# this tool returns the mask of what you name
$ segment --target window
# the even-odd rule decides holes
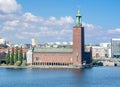
[[[77,52],[76,57],[77,62],[78,62],[78,58],[79,54]]]
[[[36,57],[36,61],[40,60],[39,59],[39,57]]]

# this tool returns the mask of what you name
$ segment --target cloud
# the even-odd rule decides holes
[[[67,16],[58,18],[52,16],[47,19],[43,17],[39,16],[35,16],[35,15],[29,12],[27,12],[18,16],[14,16],[14,18],[10,20],[6,20],[5,23],[4,21],[1,27],[2,31],[3,31],[1,35],[6,36],[6,32],[7,33],[10,33],[7,36],[11,41],[13,38],[16,39],[11,42],[18,40],[18,42],[22,40],[27,43],[29,41],[31,41],[31,38],[36,38],[40,39],[41,42],[46,42],[67,41],[72,41],[72,32],[74,24],[74,20],[71,16]],[[83,22],[83,26],[85,27],[85,37],[86,41],[93,42],[93,38],[97,40],[97,39],[102,40],[107,36],[101,37],[107,31],[103,31],[102,27],[87,23]],[[14,32],[15,33],[14,37],[11,36]],[[102,38],[99,38],[100,37]]]
[[[42,16],[37,16],[33,14],[30,12],[26,12],[18,13],[23,10],[20,9],[22,8],[21,5],[16,2],[16,0],[0,0],[0,28],[1,32],[0,33],[0,37],[5,37],[9,39],[12,43],[31,43],[31,38],[38,38],[42,44],[42,42],[61,42],[65,41],[69,42],[72,41],[72,32],[74,24],[74,19],[70,16],[66,16],[58,18],[52,16],[48,18],[40,17]],[[83,26],[85,27],[85,39],[86,43],[92,43],[96,42],[98,43],[102,41],[108,41],[113,37],[118,37],[118,35],[120,32],[120,28],[112,29],[106,30],[108,29],[103,29],[101,26],[95,25],[91,23],[89,23],[83,22]]]
[[[16,19],[16,18],[15,14],[0,14],[0,22],[5,22],[11,20]]]
[[[70,34],[72,33],[72,30],[63,30],[59,31],[55,30],[57,31],[53,31],[49,30],[51,31],[47,31],[37,32],[22,32],[23,36],[24,35],[37,36],[37,37],[42,36],[52,36],[56,37],[61,35]],[[63,37],[64,37],[64,36],[63,35]]]
[[[18,16],[18,15],[13,17],[12,19],[4,20],[4,22],[0,21],[1,23],[1,34],[4,38],[4,36],[9,38],[11,41],[13,38],[16,39],[13,41],[11,42],[14,42],[16,40],[22,40],[21,39],[25,40],[23,39],[31,40],[31,38],[39,38],[43,40],[43,41],[47,40],[45,41],[52,41],[52,40],[56,41],[61,40],[65,41],[67,37],[68,42],[72,40],[71,36],[72,38],[72,28],[74,24],[74,21],[72,17],[70,16],[61,17],[57,19],[56,17],[50,17],[47,19],[39,16],[35,16],[35,15],[29,12],[25,12],[27,13],[24,13]],[[14,37],[13,36],[11,35],[14,35]],[[52,39],[49,39],[50,38]]]
[[[54,18],[56,17],[51,17],[43,23],[45,24],[43,25],[48,26],[60,26],[58,27],[64,26],[66,28],[70,26],[68,26],[69,24],[73,25],[74,21],[72,17],[70,16],[64,16],[66,17],[62,17],[59,19]]]
[[[97,30],[102,28],[99,26],[95,26],[95,25],[83,22],[82,25],[88,30]]]
[[[25,12],[27,13],[24,13],[22,17],[23,17],[24,21],[29,22],[38,22],[43,20],[29,12]]]
[[[111,34],[120,34],[120,28],[115,28],[117,29],[112,29],[108,30],[108,33]]]
[[[20,40],[22,39],[23,40],[27,39],[27,38],[18,34],[14,35]]]
[[[49,29],[49,28],[45,26],[42,26],[38,28],[42,31],[48,31]]]
[[[14,20],[12,21],[6,21],[3,25],[3,29],[6,30],[13,30],[11,31],[16,30],[17,25],[18,27],[19,21],[20,20]]]
[[[101,36],[102,32],[103,34],[102,30],[103,32],[102,27],[94,25],[94,24],[87,23],[83,22],[82,24],[85,29],[85,35],[88,39],[89,38],[97,36]],[[99,33],[98,34],[98,32],[99,32]]]
[[[21,9],[21,5],[16,2],[16,0],[0,0],[0,13],[3,14],[7,14],[16,12],[20,10]]]

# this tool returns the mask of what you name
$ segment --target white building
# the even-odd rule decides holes
[[[100,43],[100,46],[103,47],[106,53],[106,56],[110,58],[111,58],[111,43]]]
[[[27,60],[27,64],[30,64],[31,66],[32,62],[32,50],[28,50],[27,55],[26,53]]]
[[[34,38],[32,40],[32,46],[38,46],[38,39]]]
[[[111,47],[111,43],[100,43],[100,46],[106,48],[110,48]]]
[[[8,40],[4,38],[0,38],[0,44],[5,44],[3,45],[9,44],[9,41]]]
[[[112,52],[112,57],[115,58],[120,58],[120,38],[112,38],[111,45],[111,52],[112,50],[111,54]]]

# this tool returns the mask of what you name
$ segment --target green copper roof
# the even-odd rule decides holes
[[[66,53],[72,52],[72,49],[59,48],[40,48],[38,49],[34,49],[34,52],[64,52],[62,53],[66,52],[64,53],[68,52]]]
[[[78,12],[76,16],[76,26],[78,27],[82,27],[82,16],[80,15],[80,11],[78,9]]]

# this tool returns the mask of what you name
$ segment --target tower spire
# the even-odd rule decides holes
[[[80,10],[78,10],[77,16],[80,16]]]
[[[76,16],[76,27],[82,27],[82,16],[80,14],[80,10],[78,10],[78,12]]]

